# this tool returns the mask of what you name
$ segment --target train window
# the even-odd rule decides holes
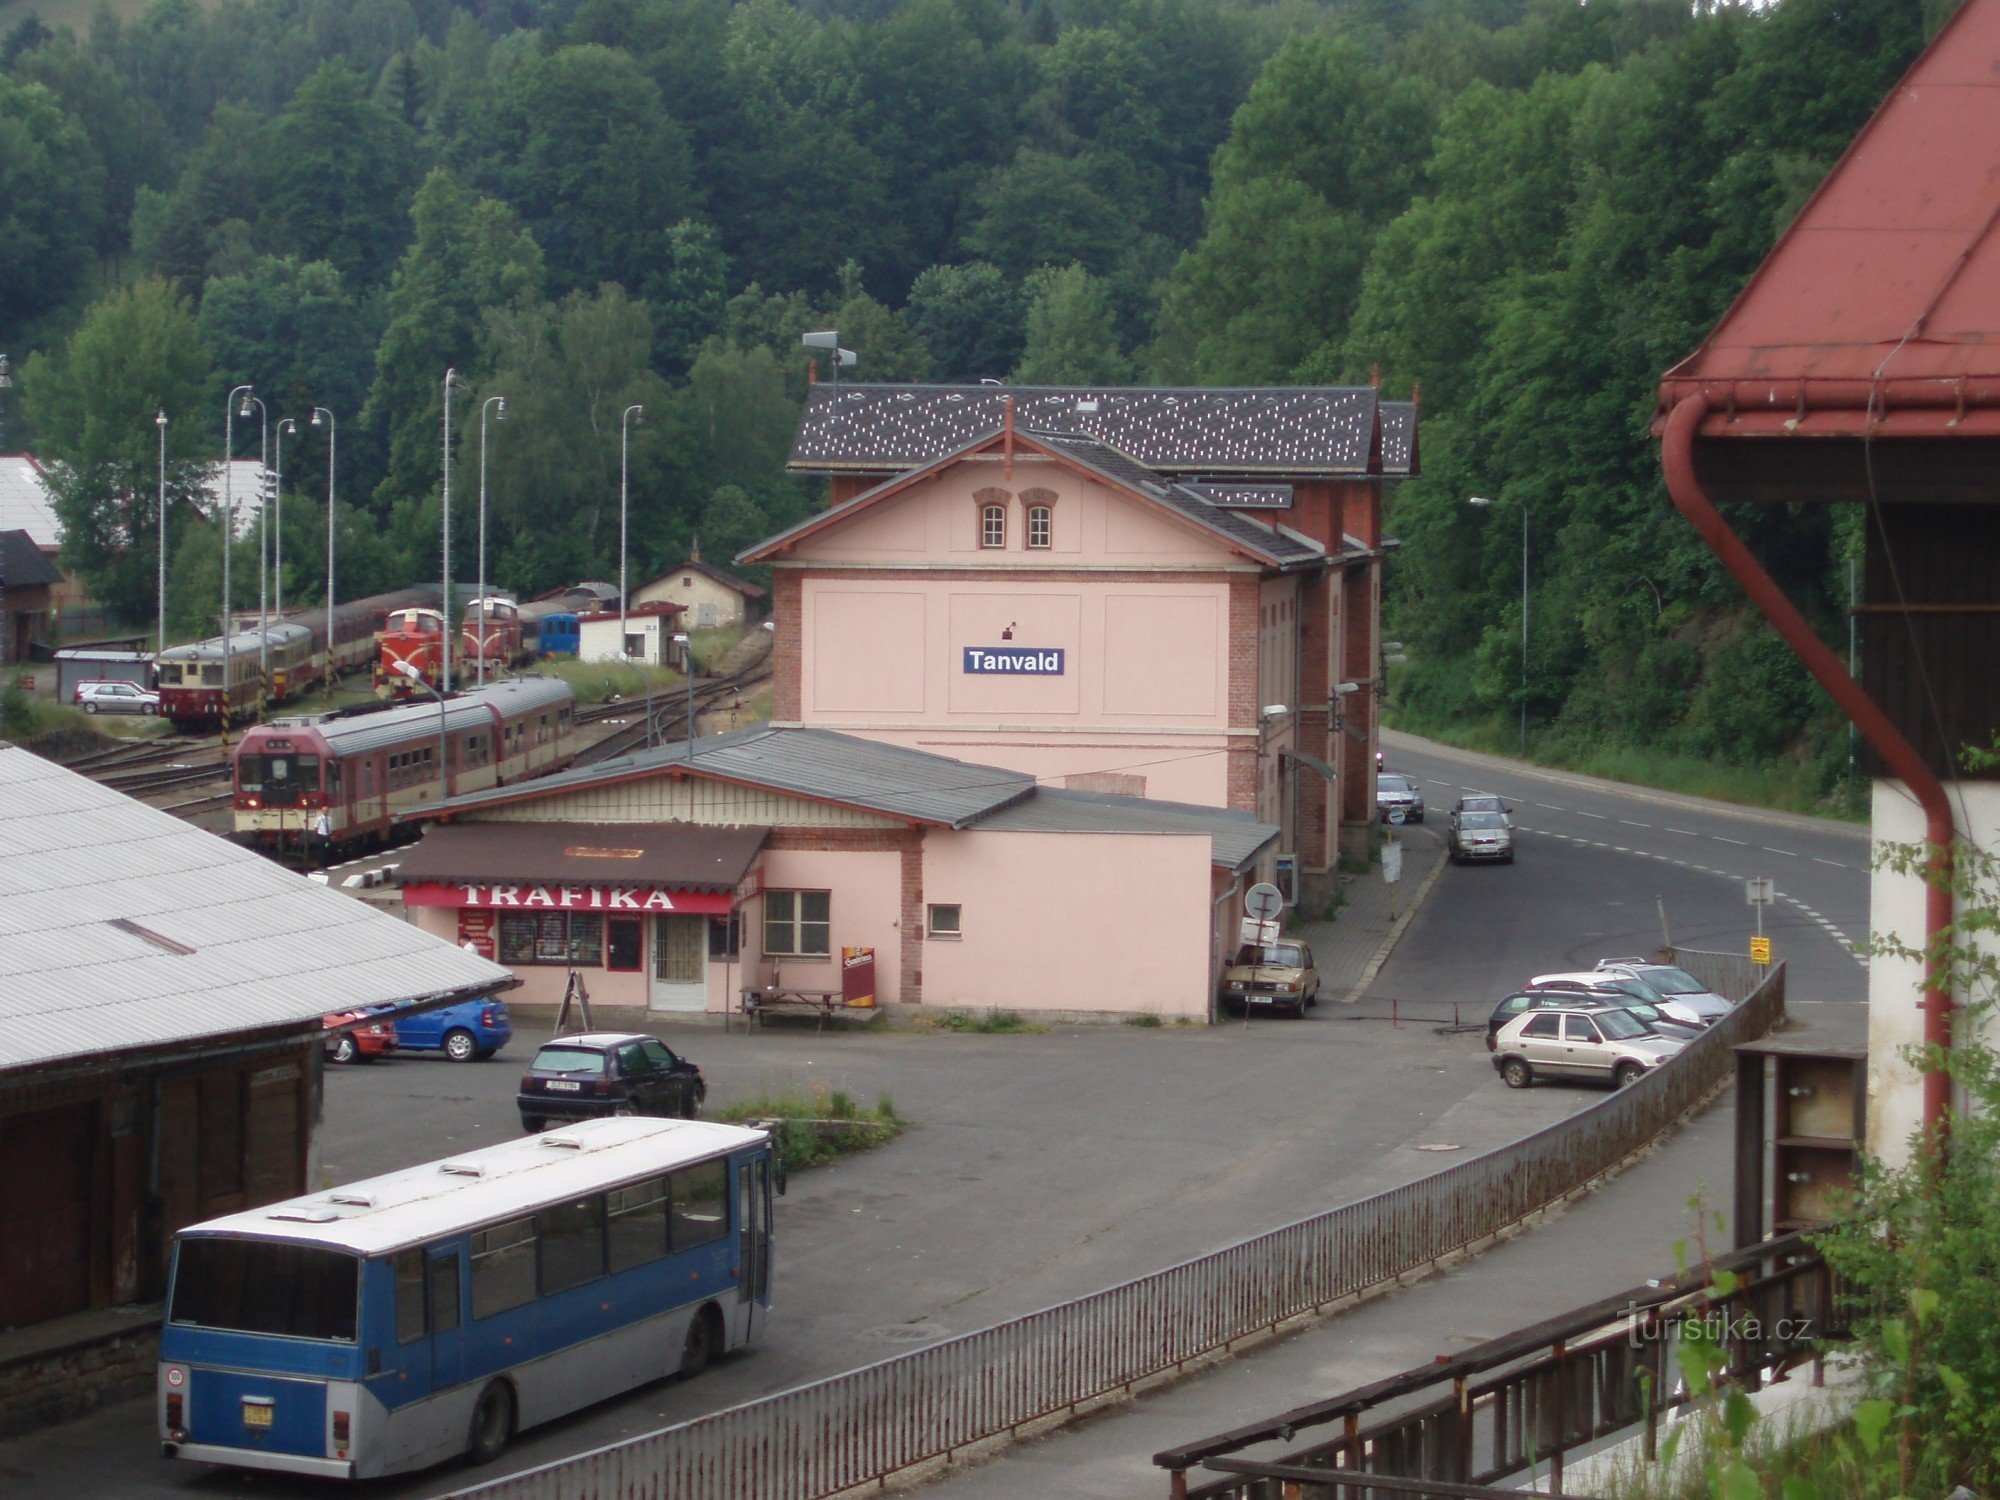
[[[223,684],[222,669],[218,666],[204,666],[201,670],[201,677],[203,686],[218,687]]]

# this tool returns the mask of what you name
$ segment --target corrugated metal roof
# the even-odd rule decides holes
[[[260,634],[257,628],[240,631],[226,639],[217,637],[170,648],[160,654],[158,659],[164,662],[221,661],[225,644],[231,657],[260,651]],[[307,627],[299,624],[276,622],[264,628],[272,647],[311,640],[313,634]]]
[[[61,582],[64,576],[52,560],[41,548],[27,529],[0,529],[0,581],[10,588],[27,589]]]
[[[621,1182],[664,1172],[754,1146],[767,1139],[764,1132],[709,1121],[609,1118],[579,1122],[548,1131],[189,1226],[187,1234],[218,1233],[329,1246],[373,1256],[424,1243],[463,1227],[504,1221],[569,1193],[581,1197]]]
[[[1213,863],[1231,871],[1247,867],[1282,832],[1278,827],[1260,822],[1254,816],[1234,810],[1135,797],[1040,787],[1034,796],[995,812],[976,823],[977,831],[1082,833],[1205,834],[1211,838]]]
[[[435,700],[423,699],[408,704],[350,716],[320,720],[277,718],[246,732],[240,744],[245,751],[254,750],[261,741],[274,735],[281,737],[303,728],[315,728],[332,750],[345,755],[405,742],[412,734],[436,729],[441,715]],[[495,709],[508,716],[547,706],[566,705],[574,699],[570,687],[559,679],[532,677],[516,679],[468,690],[445,701],[442,717],[449,733],[491,724]]]
[[[1341,475],[1369,472],[1378,394],[1370,387],[1184,388],[1111,388],[845,384],[817,384],[810,389],[788,465],[803,471],[906,469],[932,461],[1003,425],[1003,402],[1014,399],[1016,426],[1058,431],[1111,444],[1154,469],[1179,473]]]
[[[213,1039],[261,1029],[304,1026],[333,1011],[468,993],[512,983],[510,972],[153,808],[18,748],[0,745],[0,1068],[23,1067]]]
[[[421,841],[403,857],[397,872],[400,882],[513,882],[621,886],[654,886],[683,891],[730,891],[743,879],[771,831],[762,827],[723,827],[682,823],[475,822],[430,826]]]
[[[60,530],[37,462],[26,454],[0,456],[0,531],[26,530],[39,548],[51,549],[60,545]]]
[[[1035,778],[1020,772],[969,763],[826,730],[760,726],[694,741],[692,760],[683,741],[518,784],[463,796],[416,811],[418,817],[552,795],[621,780],[686,770],[795,795],[858,807],[920,822],[962,827],[1032,792]]]

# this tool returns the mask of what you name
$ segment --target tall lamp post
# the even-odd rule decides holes
[[[165,652],[165,616],[167,529],[166,454],[168,417],[163,408],[156,415],[159,441],[158,506],[158,522],[157,641],[156,654]]]
[[[452,400],[457,383],[456,368],[447,368],[443,389],[442,514],[441,641],[441,686],[447,694],[451,689],[452,658],[451,571],[450,547],[451,527],[451,434]]]
[[[257,407],[260,419],[260,456],[258,522],[259,575],[260,699],[268,691],[269,681],[268,655],[268,600],[266,558],[269,523],[269,493],[270,463],[268,411],[263,400],[253,394],[245,396],[240,414],[247,418],[252,404]]]
[[[481,408],[480,465],[478,530],[477,597],[483,602],[486,598],[487,436],[487,418],[489,410],[497,407],[493,414],[496,420],[504,420],[506,410],[505,397],[497,395],[486,398]],[[481,603],[480,646],[477,663],[478,684],[483,687],[486,655],[485,642],[491,608]]]
[[[271,573],[272,577],[272,614],[283,617],[282,589],[282,497],[283,441],[287,433],[297,436],[296,419],[286,418],[277,423],[273,457],[273,468],[271,502],[274,513],[273,550]]]
[[[628,546],[629,439],[630,424],[635,417],[643,423],[644,405],[634,404],[627,407],[621,417],[620,544],[619,592],[620,602],[620,661],[628,660],[628,595],[627,572]]]
[[[451,796],[448,771],[448,729],[446,700],[442,693],[424,681],[420,669],[407,659],[394,662],[394,669],[416,686],[431,694],[437,701],[440,709],[438,762],[442,797]]]
[[[1528,750],[1528,682],[1530,597],[1529,592],[1530,525],[1528,507],[1524,501],[1516,500],[1497,501],[1487,497],[1469,497],[1469,504],[1479,507],[1489,507],[1502,503],[1516,504],[1520,510],[1522,525],[1520,737],[1520,753],[1525,760]]]
[[[673,636],[673,642],[681,648],[683,673],[686,679],[688,701],[686,738],[689,757],[692,757],[696,730],[696,721],[694,687],[694,665],[691,658],[691,642],[689,634],[679,633]]]
[[[335,540],[335,487],[337,428],[334,414],[325,407],[314,407],[311,416],[311,426],[321,427],[323,418],[329,437],[327,507],[327,564],[325,593],[327,661],[325,675],[326,686],[330,689],[334,676]]]
[[[239,396],[248,397],[253,390],[252,385],[245,383],[232,388],[225,401],[224,519],[222,620],[221,633],[225,640],[233,634],[232,620],[231,558],[234,538],[233,471],[233,423]],[[250,415],[246,398],[241,415]]]

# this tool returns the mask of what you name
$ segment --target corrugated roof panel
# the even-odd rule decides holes
[[[229,1036],[240,1031],[308,1025],[324,1014],[368,1004],[406,1002],[509,984],[509,971],[134,800],[11,746],[0,748],[0,977],[0,1067],[16,1067]],[[111,925],[121,918],[141,931]]]
[[[977,831],[1169,834],[1198,834],[1210,837],[1213,863],[1231,871],[1250,863],[1282,831],[1240,811],[1147,798],[1039,787],[1034,796],[1007,807],[973,825]]]

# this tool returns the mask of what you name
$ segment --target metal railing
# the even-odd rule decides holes
[[[1661,962],[1680,967],[1709,989],[1733,1002],[1741,1002],[1756,990],[1769,971],[1767,966],[1758,965],[1745,954],[1686,949],[1669,948],[1661,950]]]
[[[1826,1340],[1840,1337],[1834,1282],[1825,1263],[1798,1234],[1727,1255],[1674,1277],[1658,1280],[1346,1393],[1156,1455],[1155,1463],[1168,1471],[1171,1500],[1297,1500],[1303,1496],[1358,1500],[1404,1493],[1517,1496],[1523,1492],[1494,1486],[1530,1474],[1553,1494],[1565,1494],[1565,1461],[1627,1435],[1637,1440],[1642,1461],[1659,1457],[1661,1423],[1705,1394],[1688,1386],[1676,1352],[1691,1330],[1718,1352],[1715,1379],[1750,1391],[1811,1360],[1817,1385]],[[1246,1450],[1333,1425],[1339,1434],[1277,1457],[1247,1455]],[[1184,1476],[1197,1465],[1230,1477],[1189,1489]],[[1727,1296],[1709,1290],[1719,1270],[1737,1278]]]
[[[655,1432],[456,1492],[483,1500],[654,1500],[812,1500],[877,1481],[1079,1409],[1429,1266],[1515,1226],[1592,1182],[1650,1144],[1732,1073],[1734,1044],[1767,1032],[1783,1012],[1784,969],[1778,964],[1741,1006],[1690,1044],[1671,1064],[1555,1125],[1446,1170],[1083,1298]]]

